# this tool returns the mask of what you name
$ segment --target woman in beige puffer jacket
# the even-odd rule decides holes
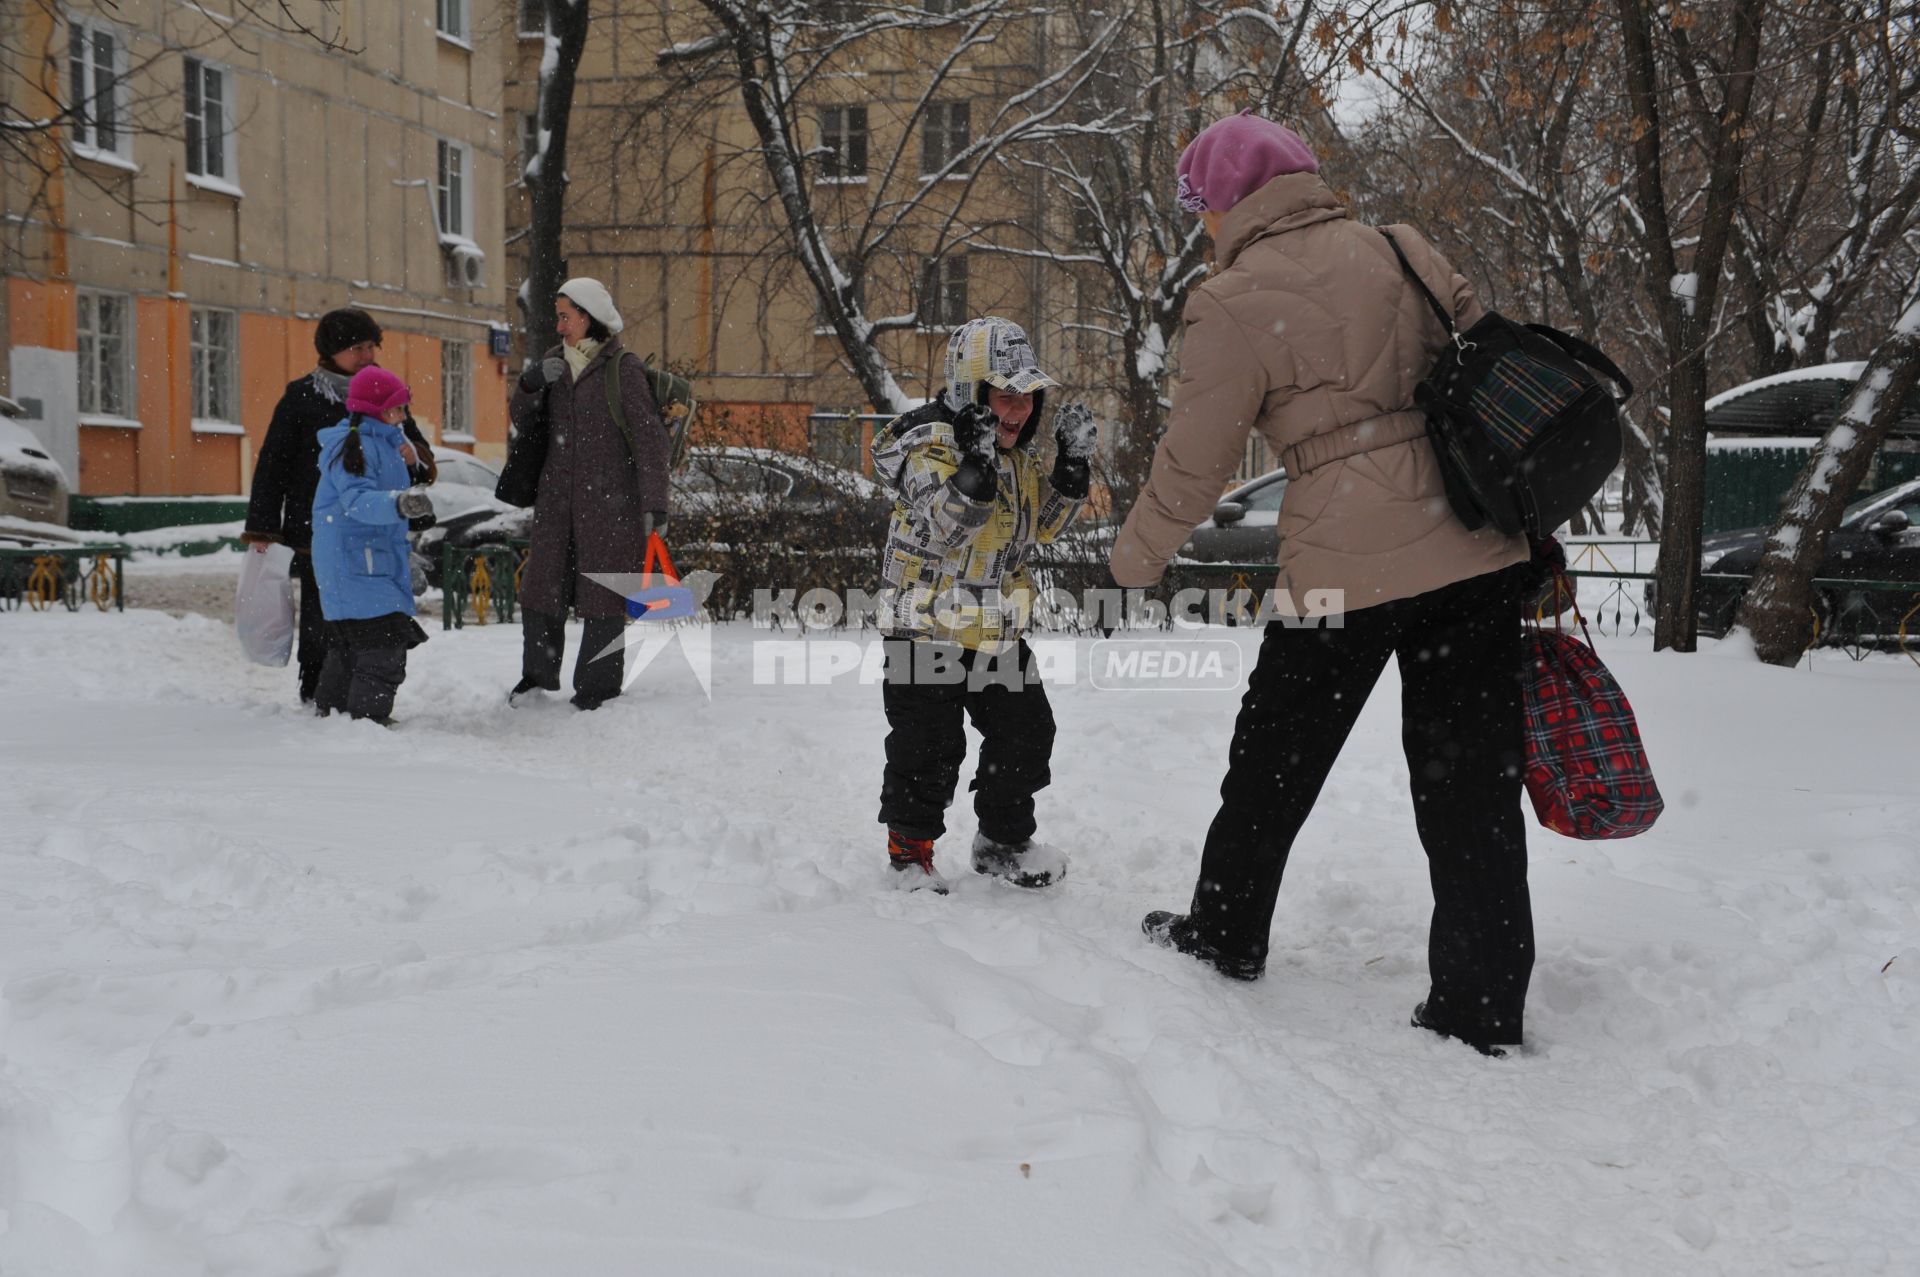
[[[1336,615],[1312,625],[1269,623],[1236,725],[1219,813],[1211,824],[1189,912],[1148,914],[1148,936],[1245,980],[1263,973],[1280,879],[1295,838],[1387,659],[1399,662],[1405,747],[1418,834],[1428,855],[1435,900],[1429,947],[1431,987],[1413,1022],[1491,1053],[1519,1042],[1534,946],[1521,811],[1522,718],[1519,598],[1528,552],[1524,539],[1465,528],[1451,511],[1413,390],[1448,338],[1377,230],[1355,222],[1318,175],[1316,158],[1294,132],[1245,113],[1216,123],[1194,140],[1180,161],[1182,205],[1204,218],[1215,245],[1215,272],[1189,299],[1172,412],[1150,477],[1117,540],[1111,564],[1116,583],[1127,588],[1155,585],[1190,531],[1210,514],[1257,429],[1281,459],[1291,478],[1279,516],[1278,615],[1307,615],[1310,591],[1331,591]],[[1468,282],[1413,229],[1394,226],[1393,233],[1430,289],[1449,299],[1462,330],[1482,313]]]

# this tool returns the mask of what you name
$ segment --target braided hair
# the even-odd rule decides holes
[[[366,415],[362,413],[354,412],[348,423],[348,434],[340,453],[340,462],[347,472],[356,476],[363,476],[365,472],[365,459],[360,430],[360,426]]]

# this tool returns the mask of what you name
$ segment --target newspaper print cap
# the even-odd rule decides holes
[[[980,401],[984,386],[992,386],[1015,393],[1031,393],[1060,385],[1038,368],[1033,349],[1022,327],[1000,316],[971,320],[954,331],[949,342],[946,363],[946,378],[950,402],[956,406]]]

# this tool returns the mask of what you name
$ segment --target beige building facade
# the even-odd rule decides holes
[[[0,383],[82,495],[182,496],[244,494],[274,406],[288,382],[314,366],[313,325],[324,311],[349,304],[368,309],[387,331],[380,361],[413,387],[416,416],[436,443],[498,458],[505,450],[510,278],[504,243],[505,134],[500,51],[507,0],[292,0],[285,12],[323,38],[257,19],[234,0],[0,0],[7,97],[34,128],[0,180],[0,332],[7,342]]]

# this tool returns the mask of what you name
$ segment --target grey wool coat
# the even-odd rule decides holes
[[[528,429],[544,406],[548,414],[548,445],[535,503],[530,557],[520,585],[519,604],[529,611],[563,615],[571,608],[582,617],[612,617],[625,615],[625,598],[587,578],[592,573],[638,573],[644,570],[645,541],[643,515],[668,510],[669,442],[642,362],[614,337],[599,350],[576,378],[566,375],[534,394],[516,386],[509,413],[516,431]],[[607,380],[608,362],[620,358],[622,403],[632,438],[631,450],[609,410]],[[547,355],[558,357],[562,348],[555,346]]]

